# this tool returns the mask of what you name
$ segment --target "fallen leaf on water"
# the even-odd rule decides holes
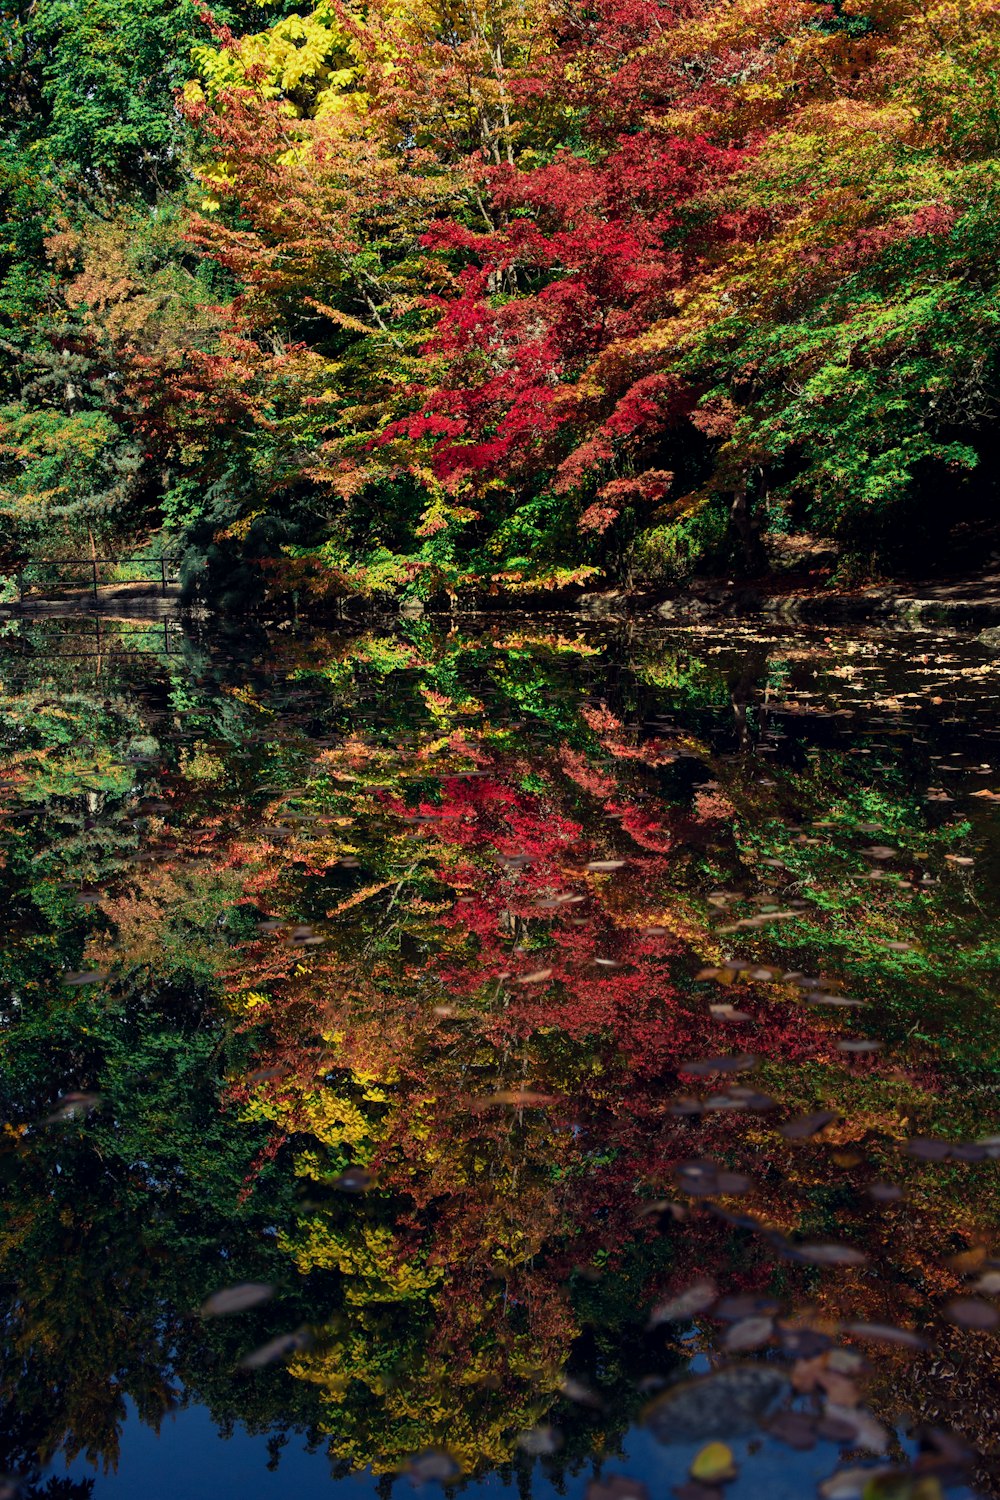
[[[968,1329],[987,1330],[995,1328],[1000,1322],[1000,1314],[991,1304],[976,1298],[955,1298],[946,1303],[942,1309],[943,1316],[950,1322],[960,1327]]]
[[[750,1293],[724,1296],[717,1304],[713,1316],[720,1320],[736,1323],[751,1317],[772,1317],[780,1311],[780,1303],[772,1297]]]
[[[202,1303],[199,1312],[202,1317],[226,1316],[247,1310],[270,1300],[274,1294],[274,1287],[268,1283],[246,1282],[222,1289],[212,1294]]]
[[[736,1477],[737,1470],[732,1451],[725,1443],[715,1441],[709,1443],[698,1452],[693,1460],[689,1471],[691,1478],[701,1483],[716,1484],[728,1482]]]
[[[843,1009],[850,1008],[863,1008],[868,1003],[858,999],[816,991],[803,993],[803,1003]]]
[[[897,1202],[904,1201],[904,1193],[898,1185],[886,1182],[877,1181],[870,1184],[866,1190],[869,1196],[878,1202]]]
[[[708,1196],[737,1195],[747,1191],[750,1185],[750,1179],[744,1175],[721,1170],[711,1161],[692,1161],[682,1164],[677,1170],[676,1175],[681,1189],[693,1196]]]
[[[725,1092],[712,1097],[715,1102],[707,1101],[706,1108],[719,1108],[723,1107],[744,1109],[759,1112],[765,1112],[777,1107],[776,1101],[771,1097],[751,1088],[741,1085],[732,1085]]]
[[[843,1332],[858,1338],[894,1344],[915,1349],[925,1349],[929,1347],[926,1340],[911,1330],[887,1324],[864,1322],[853,1322],[843,1325]]]
[[[865,1253],[851,1247],[834,1243],[805,1243],[786,1247],[795,1258],[815,1265],[858,1266],[867,1263],[868,1257]]]
[[[698,1281],[654,1308],[650,1315],[648,1326],[651,1330],[664,1322],[683,1322],[712,1306],[718,1297],[717,1289],[710,1280]]]
[[[886,1453],[890,1440],[888,1430],[869,1413],[852,1406],[841,1405],[833,1401],[828,1401],[825,1408],[825,1415],[850,1431],[850,1444],[877,1454]]]
[[[247,1370],[262,1368],[270,1364],[286,1358],[292,1354],[308,1348],[312,1340],[309,1331],[304,1327],[292,1332],[276,1337],[244,1356],[239,1363],[239,1368]]]
[[[415,1483],[438,1482],[446,1484],[458,1477],[461,1471],[458,1464],[446,1451],[431,1450],[409,1459],[403,1469]]]
[[[757,1057],[747,1053],[728,1056],[719,1056],[700,1059],[685,1060],[678,1064],[678,1072],[696,1076],[705,1076],[715,1073],[732,1073],[750,1070],[757,1066]]]
[[[774,1323],[771,1317],[757,1316],[744,1319],[732,1325],[727,1332],[723,1340],[723,1347],[729,1352],[745,1352],[761,1348],[770,1340],[774,1331]]]
[[[818,1491],[823,1500],[862,1500],[867,1487],[878,1474],[885,1471],[856,1467],[835,1474],[820,1484]]]
[[[948,1157],[950,1150],[949,1143],[939,1139],[916,1137],[908,1140],[904,1147],[906,1154],[921,1160],[932,1161],[943,1161]]]
[[[710,1013],[716,1019],[736,1023],[744,1023],[749,1022],[753,1019],[749,1014],[736,1008],[730,1003],[716,1003],[709,1006]]]
[[[98,1093],[75,1092],[64,1095],[57,1103],[52,1113],[43,1119],[42,1124],[51,1125],[85,1118],[102,1104],[102,1096]]]
[[[943,1492],[940,1479],[934,1474],[920,1474],[901,1469],[883,1469],[868,1471],[869,1479],[862,1493],[862,1500],[943,1500]]]
[[[598,1411],[603,1409],[603,1403],[599,1395],[587,1385],[571,1377],[565,1377],[559,1387],[560,1393],[568,1399]]]
[[[818,1111],[789,1119],[780,1128],[781,1135],[790,1140],[802,1140],[809,1139],[830,1124],[840,1118],[835,1111]]]
[[[551,1456],[558,1452],[563,1445],[562,1435],[553,1427],[546,1425],[541,1425],[521,1432],[516,1439],[517,1445],[521,1450],[533,1457]]]

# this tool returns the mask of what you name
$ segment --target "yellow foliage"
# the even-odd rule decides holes
[[[371,1303],[402,1302],[422,1299],[443,1282],[445,1272],[439,1267],[428,1267],[413,1259],[401,1259],[390,1227],[357,1222],[346,1230],[335,1228],[325,1217],[313,1216],[294,1239],[285,1235],[278,1243],[289,1253],[303,1274],[315,1269],[337,1269],[347,1280],[345,1296],[348,1303],[359,1306]]]
[[[264,31],[242,38],[235,47],[218,48],[206,46],[195,49],[193,55],[204,85],[197,81],[188,85],[184,97],[195,103],[206,93],[212,99],[224,91],[246,84],[251,73],[255,86],[265,98],[284,100],[293,116],[318,119],[345,108],[345,100],[355,89],[366,54],[360,38],[339,22],[332,6],[321,4],[308,15],[294,14],[280,19]],[[359,91],[350,103],[354,110],[364,113],[365,98]]]

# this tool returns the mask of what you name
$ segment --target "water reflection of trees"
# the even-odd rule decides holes
[[[970,1246],[995,1216],[991,1164],[901,1159],[898,1142],[915,1128],[992,1127],[980,1104],[961,1104],[949,1048],[899,1036],[907,997],[890,963],[872,967],[886,1001],[860,1028],[895,1044],[892,1053],[838,1054],[843,1015],[803,1003],[809,992],[750,975],[776,955],[808,957],[820,973],[842,873],[834,861],[853,858],[860,812],[804,846],[795,831],[853,793],[850,747],[824,746],[821,765],[790,744],[769,788],[748,758],[761,729],[760,698],[774,665],[758,650],[731,662],[639,650],[608,673],[589,642],[492,632],[470,640],[412,625],[402,634],[305,643],[280,664],[199,663],[200,684],[171,665],[146,720],[136,700],[77,707],[72,751],[32,706],[8,737],[18,757],[17,817],[6,824],[7,880],[26,927],[6,959],[22,1011],[4,1035],[12,1135],[3,1168],[15,1227],[4,1241],[5,1272],[16,1285],[5,1336],[43,1455],[60,1446],[112,1458],[126,1393],[154,1425],[182,1388],[227,1421],[317,1427],[337,1462],[393,1471],[421,1450],[446,1447],[463,1469],[510,1463],[539,1424],[562,1430],[562,1464],[619,1434],[684,1353],[671,1323],[647,1329],[648,1308],[705,1275],[730,1296],[777,1300],[782,1317],[761,1342],[775,1350],[805,1323],[821,1341],[839,1319],[923,1326],[963,1277],[947,1260]],[[991,1373],[989,1336],[946,1328],[910,1386],[911,1352],[880,1349],[871,1392],[889,1416],[937,1412],[949,1368]],[[94,906],[59,888],[79,854],[59,833],[102,777],[88,832],[111,848]],[[239,1320],[208,1322],[189,1316],[213,1287],[243,1278],[278,1284],[275,1301]],[[753,923],[741,901],[796,868],[813,871],[788,924]],[[241,1353],[307,1323],[315,1342],[281,1367],[233,1377]],[[67,1089],[94,1090],[105,1102],[84,1119],[25,1133]],[[916,828],[911,790],[888,764],[877,792],[900,829]],[[775,1121],[821,1107],[839,1116],[814,1141],[784,1142]],[[801,1243],[858,1247],[869,1264],[817,1266],[795,1253]],[[677,1171],[705,1158],[731,1175],[702,1196]],[[67,992],[57,973],[94,963],[109,981]],[[886,1176],[902,1183],[908,1203],[876,1203],[864,1188]],[[872,905],[905,922],[907,893],[877,889]],[[954,923],[952,896],[937,887],[919,909]],[[950,1397],[949,1425],[975,1425],[972,1408]],[[703,1339],[717,1346],[727,1322],[705,1318]],[[740,895],[706,901],[724,875]],[[739,704],[737,728],[712,716]],[[708,965],[730,981],[695,978]],[[721,962],[738,946],[745,968]],[[744,1052],[757,1064],[725,1071]]]

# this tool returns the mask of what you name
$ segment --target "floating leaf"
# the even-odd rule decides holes
[[[227,1316],[244,1311],[267,1302],[273,1297],[275,1289],[270,1283],[245,1282],[222,1289],[210,1295],[202,1304],[199,1310],[201,1317]]]
[[[852,1322],[844,1325],[844,1332],[858,1338],[898,1345],[915,1349],[926,1349],[928,1345],[926,1340],[911,1330],[888,1324],[864,1322]]]
[[[774,1332],[773,1318],[762,1316],[753,1316],[734,1323],[727,1332],[723,1340],[723,1345],[727,1352],[746,1352],[760,1348],[768,1343]]]
[[[651,1329],[665,1322],[684,1322],[713,1305],[718,1294],[713,1282],[701,1279],[654,1308],[650,1315],[648,1326]]]
[[[751,1054],[744,1053],[730,1056],[720,1056],[684,1061],[678,1064],[678,1072],[696,1076],[707,1076],[717,1073],[733,1073],[750,1070],[757,1066],[757,1057]]]
[[[693,1460],[689,1471],[692,1479],[705,1484],[716,1484],[728,1482],[736,1477],[737,1470],[732,1450],[724,1443],[716,1441],[709,1443],[698,1452]]]
[[[929,1161],[943,1161],[950,1155],[950,1143],[937,1139],[916,1137],[907,1141],[904,1148],[907,1154],[917,1159]]]
[[[91,1092],[73,1092],[62,1096],[51,1113],[41,1122],[47,1126],[85,1118],[100,1106],[103,1101],[101,1094]]]
[[[867,1263],[868,1256],[863,1252],[848,1246],[834,1243],[805,1243],[788,1246],[794,1257],[810,1264],[825,1266],[859,1266]]]
[[[681,1189],[693,1196],[738,1195],[748,1190],[751,1181],[746,1176],[720,1169],[711,1161],[692,1161],[681,1165],[677,1170],[676,1175]]]
[[[815,1112],[793,1118],[785,1122],[780,1128],[781,1135],[790,1140],[803,1140],[811,1138],[839,1118],[836,1112],[827,1110]]]
[[[710,1012],[715,1019],[741,1024],[749,1022],[753,1019],[749,1014],[736,1008],[730,1003],[718,1003],[709,1005]]]
[[[288,1358],[291,1354],[302,1351],[310,1346],[312,1339],[310,1332],[304,1327],[292,1332],[278,1336],[244,1356],[239,1363],[239,1368],[246,1370],[257,1369]]]
[[[1000,1312],[989,1303],[976,1298],[955,1298],[946,1303],[942,1309],[943,1317],[957,1326],[968,1329],[989,1330],[1000,1324]]]
[[[516,1439],[517,1445],[521,1450],[533,1457],[542,1457],[551,1456],[558,1452],[563,1445],[562,1435],[553,1427],[546,1425],[540,1425],[534,1428],[521,1432]]]
[[[460,1466],[448,1452],[440,1450],[430,1450],[409,1459],[404,1467],[404,1471],[417,1483],[437,1482],[448,1485],[461,1474]]]
[[[890,1436],[886,1428],[869,1413],[860,1408],[828,1401],[826,1405],[824,1415],[827,1420],[834,1421],[848,1434],[842,1441],[849,1441],[853,1447],[859,1447],[876,1454],[886,1452],[890,1444]]]

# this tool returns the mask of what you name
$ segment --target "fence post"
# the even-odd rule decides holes
[[[93,586],[95,607],[96,608],[98,597],[98,576],[97,561],[96,557],[92,557]]]
[[[161,553],[160,561],[161,573],[161,595],[165,596],[167,587],[166,570],[166,563],[164,554]]]

